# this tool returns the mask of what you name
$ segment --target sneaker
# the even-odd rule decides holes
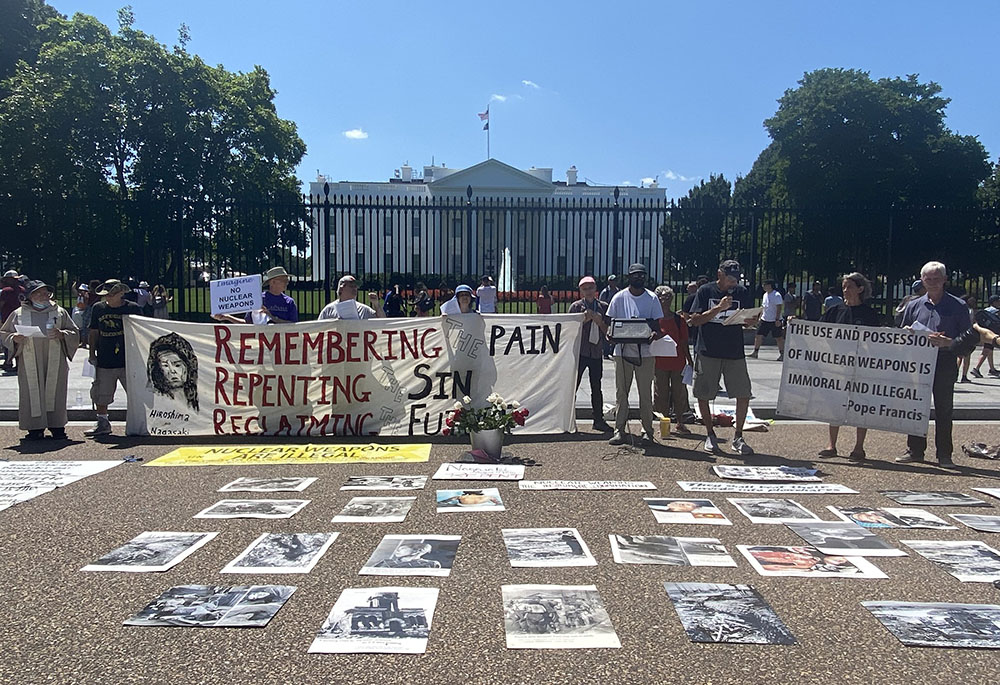
[[[864,450],[853,450],[847,457],[849,461],[856,462],[862,462],[866,460],[867,456]]]
[[[653,433],[645,432],[642,438],[642,447],[652,447],[660,444],[658,440],[654,437]]]
[[[593,422],[593,430],[600,432],[605,433],[613,432],[613,428],[605,421],[601,420]]]
[[[720,452],[720,447],[718,442],[718,438],[713,434],[709,434],[706,438],[704,445],[704,451],[710,454],[714,454]]]
[[[988,372],[988,375],[992,377],[1000,377],[1000,370],[993,369]]]
[[[938,460],[937,465],[942,468],[949,469],[958,468],[951,458],[952,457],[939,457]]]
[[[759,354],[759,353],[756,349],[755,351],[751,353],[748,357],[749,358],[757,359]]]
[[[818,452],[818,456],[822,458],[834,458],[839,456],[839,455],[836,449],[827,448]]]
[[[968,377],[967,376],[963,376],[960,380],[959,382],[962,383],[969,383],[970,381]]]
[[[971,368],[969,373],[974,377],[977,378],[983,378],[983,374],[977,369],[973,368],[972,370]]]
[[[613,435],[609,441],[609,445],[621,445],[625,443],[626,439],[623,431],[615,430]]]
[[[923,455],[915,455],[908,452],[907,453],[895,459],[895,463],[900,463],[904,464],[909,463],[921,463],[925,461]]]
[[[734,438],[731,444],[731,449],[735,454],[744,455],[753,455],[754,451],[750,446],[746,444],[742,436]]]
[[[92,437],[111,434],[112,430],[111,424],[109,419],[98,417],[97,421],[94,427],[84,432],[84,436]]]
[[[779,354],[779,355],[776,359],[777,362],[782,362],[783,360],[783,354]]]

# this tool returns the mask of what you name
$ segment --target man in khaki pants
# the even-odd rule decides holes
[[[91,389],[91,398],[96,407],[96,425],[85,432],[85,436],[92,437],[111,434],[112,429],[108,413],[109,405],[113,402],[118,383],[126,392],[125,345],[123,315],[142,315],[142,309],[136,303],[124,300],[124,295],[131,291],[128,286],[115,278],[104,282],[96,292],[104,300],[94,305],[89,335],[90,362],[95,368],[95,375]]]
[[[659,331],[659,320],[664,317],[661,305],[655,294],[646,288],[647,270],[643,264],[637,263],[630,266],[628,272],[628,288],[617,292],[613,297],[607,311],[608,319],[636,319],[652,321],[656,329],[650,328],[649,342],[643,343],[615,344],[614,357],[616,376],[617,406],[615,431],[609,443],[613,445],[625,444],[629,411],[629,390],[635,377],[639,396],[640,416],[645,435],[644,444],[654,444],[652,387],[654,376],[654,358],[649,349],[649,343],[663,336]]]

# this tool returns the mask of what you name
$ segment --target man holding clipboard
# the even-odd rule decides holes
[[[751,309],[752,300],[749,291],[740,284],[743,275],[741,265],[735,260],[725,260],[718,267],[717,281],[705,284],[697,290],[688,325],[700,328],[696,350],[693,389],[707,433],[704,450],[711,454],[720,452],[719,442],[713,426],[710,404],[716,397],[721,379],[725,379],[727,395],[736,400],[736,414],[735,433],[731,446],[732,452],[741,456],[752,455],[753,451],[743,440],[743,427],[752,391],[744,351],[743,327],[752,328],[760,314],[760,309]]]

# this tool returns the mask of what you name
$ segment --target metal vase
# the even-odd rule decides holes
[[[471,445],[473,450],[481,450],[491,457],[498,460],[501,458],[504,438],[504,431],[501,429],[489,429],[491,430],[473,431],[470,432]]]

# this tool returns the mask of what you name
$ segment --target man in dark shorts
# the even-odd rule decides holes
[[[108,413],[109,405],[113,402],[118,383],[127,392],[126,377],[125,344],[123,317],[129,315],[142,315],[142,310],[137,303],[123,299],[130,290],[128,286],[115,278],[104,282],[97,290],[97,294],[105,299],[94,306],[89,333],[90,362],[96,369],[90,393],[96,408],[96,425],[85,432],[85,436],[92,437],[111,434],[112,428]]]

